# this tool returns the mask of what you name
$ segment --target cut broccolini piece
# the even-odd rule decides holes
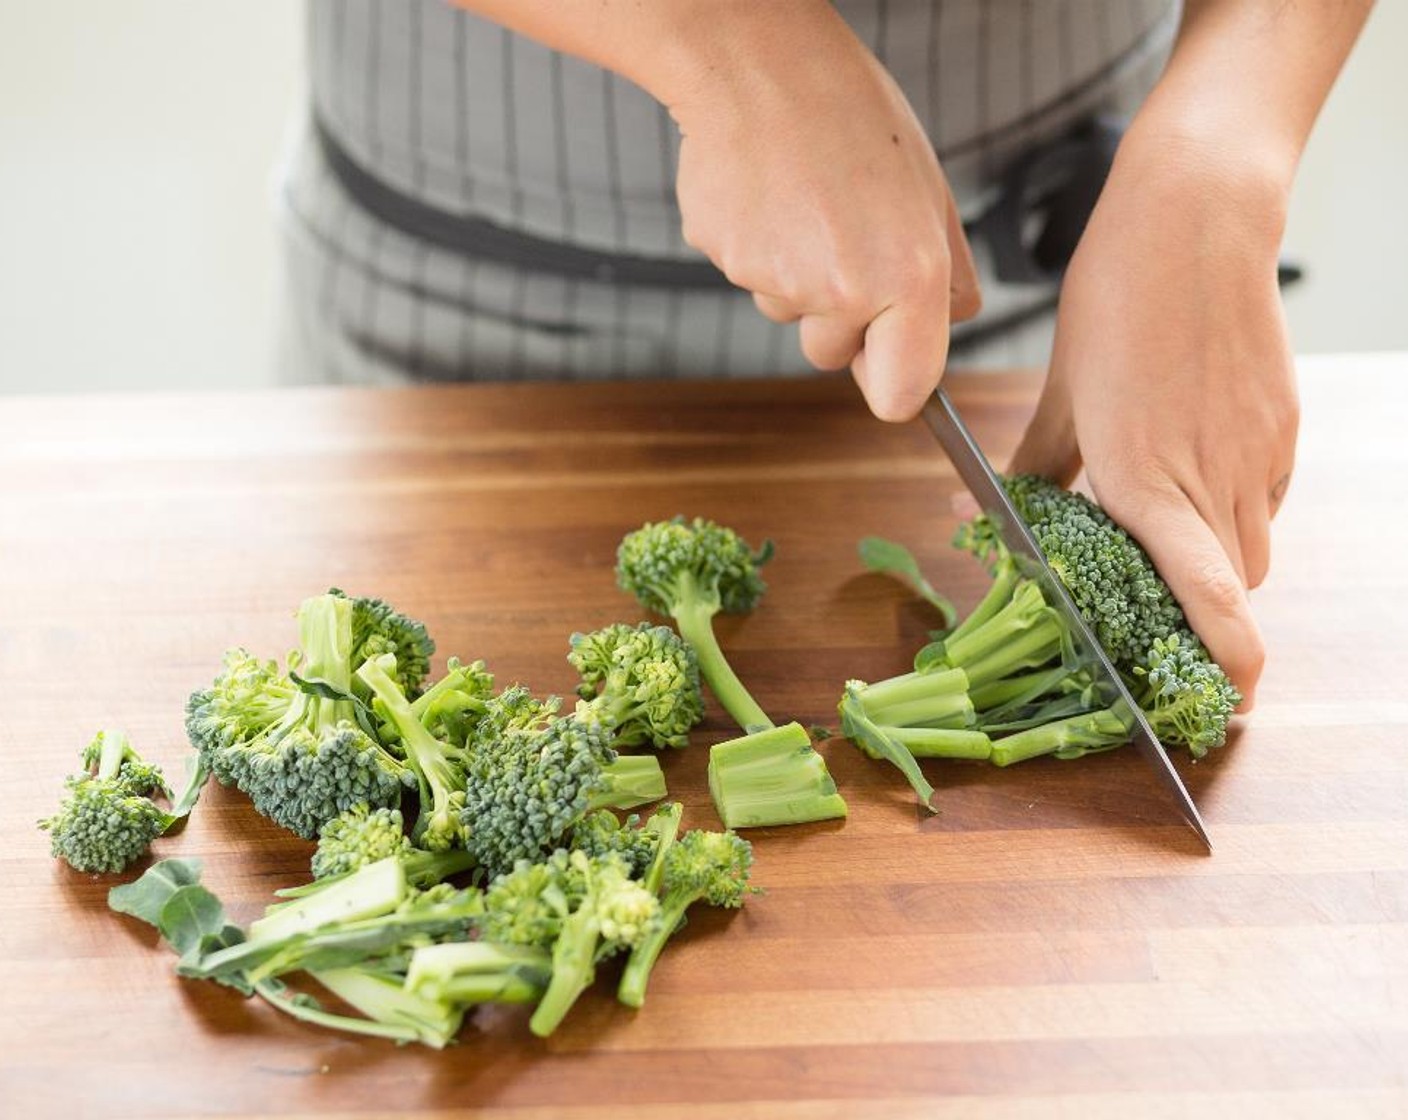
[[[796,824],[845,817],[848,810],[821,756],[813,747],[805,730],[796,722],[718,743],[711,748],[708,769],[709,788],[721,820],[729,828]]]
[[[711,620],[718,612],[744,613],[753,609],[766,588],[757,571],[772,555],[771,541],[755,553],[737,533],[704,518],[676,519],[648,524],[624,537],[617,551],[617,584],[650,610],[671,616],[697,657],[700,673],[724,708],[746,733],[771,727],[773,723],[738,678],[719,647]]]

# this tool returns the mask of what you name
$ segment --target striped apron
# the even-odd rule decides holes
[[[293,132],[276,182],[285,253],[286,379],[369,383],[461,379],[741,376],[807,371],[794,327],[771,324],[701,256],[683,244],[673,185],[680,136],[664,108],[628,81],[435,0],[308,0],[310,103]],[[986,300],[980,319],[955,329],[955,361],[987,355],[1000,362],[1039,360],[1070,231],[1035,240],[1029,232],[1041,205],[1062,190],[1094,199],[1118,133],[1107,121],[1132,111],[1158,75],[1177,25],[1177,0],[837,0],[837,9],[895,77],[935,145],[970,233]]]

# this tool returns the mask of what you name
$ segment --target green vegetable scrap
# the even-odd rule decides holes
[[[711,748],[708,769],[709,789],[724,826],[734,828],[792,824],[846,817],[847,808],[819,753],[815,751],[806,732],[798,723],[793,723],[720,743]]]

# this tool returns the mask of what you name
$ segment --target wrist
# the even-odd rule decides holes
[[[1289,152],[1283,145],[1237,135],[1218,121],[1205,119],[1197,114],[1174,111],[1152,103],[1134,121],[1121,144],[1111,174],[1111,182],[1147,195],[1151,205],[1174,214],[1203,213],[1218,215],[1260,241],[1270,252],[1277,252],[1284,231],[1298,153]]]
[[[651,49],[634,51],[611,66],[661,101],[680,122],[697,113],[711,113],[732,103],[745,103],[758,93],[789,84],[788,75],[805,71],[824,74],[839,45],[860,46],[829,0],[794,0],[786,5],[760,4],[753,0],[668,0],[647,6],[652,27],[645,38]]]

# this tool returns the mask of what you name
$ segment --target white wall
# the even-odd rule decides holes
[[[1408,1],[1378,0],[1367,27],[1321,115],[1302,163],[1285,241],[1286,256],[1306,264],[1307,280],[1286,294],[1294,349],[1299,353],[1408,349],[1408,56]]]
[[[0,0],[0,392],[93,388],[251,386],[272,382],[278,257],[269,201],[270,170],[300,96],[302,5],[291,0]],[[1402,54],[1408,39],[1408,1],[1380,0],[1371,24],[1320,123],[1307,155],[1287,237],[1287,252],[1308,266],[1309,280],[1287,298],[1297,351],[1408,348],[1408,73]]]
[[[270,381],[277,260],[269,203],[269,175],[300,87],[302,5],[288,0],[0,0],[0,391],[256,385]]]

